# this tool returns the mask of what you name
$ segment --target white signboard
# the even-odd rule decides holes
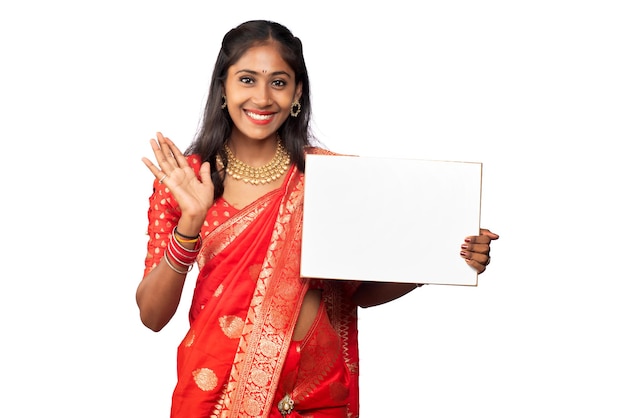
[[[319,155],[307,155],[306,162],[301,276],[314,278],[477,286],[477,274],[459,254],[465,237],[479,234],[482,173],[482,163],[419,160],[409,159]]]

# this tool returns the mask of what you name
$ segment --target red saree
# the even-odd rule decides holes
[[[287,394],[295,406],[288,417],[358,417],[358,353],[356,333],[356,307],[348,300],[357,284],[352,282],[314,281],[300,278],[299,270],[302,220],[303,175],[293,166],[281,187],[265,195],[244,209],[237,210],[220,197],[209,211],[202,232],[204,244],[197,261],[200,270],[189,315],[190,329],[178,348],[178,381],[172,397],[171,418],[209,417],[282,417],[277,404]],[[148,255],[146,259],[146,273],[159,262],[165,244],[181,213],[166,187],[155,182],[155,192],[151,198]],[[314,324],[303,341],[292,341],[292,335],[304,296],[310,286],[322,289],[323,300]],[[188,160],[197,172],[201,161],[192,155]],[[311,148],[308,152],[326,152]]]

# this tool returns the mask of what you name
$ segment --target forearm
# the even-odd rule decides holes
[[[365,308],[382,304],[389,302],[407,294],[416,288],[421,286],[421,284],[407,283],[375,282],[364,282],[359,287],[353,296],[354,303],[361,307]]]
[[[140,317],[143,324],[147,327],[154,331],[160,331],[171,319],[177,310],[181,297],[186,275],[177,272],[168,266],[165,259],[162,259],[160,263],[142,280],[137,289],[136,295],[136,299],[140,312]]]
[[[159,247],[164,252],[158,265],[144,277],[137,288],[136,299],[140,312],[140,317],[145,326],[155,331],[161,330],[171,319],[178,308],[187,272],[193,263],[194,254],[201,244],[200,232],[203,220],[207,214],[203,212],[195,216],[183,215],[178,219],[168,220],[177,226],[167,235],[162,231],[163,236],[169,237],[167,241],[159,241],[154,234],[150,239],[156,241],[150,246],[153,255]],[[193,252],[185,255],[186,250]],[[160,247],[167,242],[167,247]],[[180,262],[188,263],[186,265],[180,264]]]

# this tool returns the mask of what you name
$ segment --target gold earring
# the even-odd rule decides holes
[[[227,100],[225,95],[222,95],[222,98],[223,102],[221,106],[221,109],[225,109],[227,106]]]
[[[301,111],[301,104],[300,104],[298,99],[297,99],[291,104],[290,115],[293,117],[297,117]]]

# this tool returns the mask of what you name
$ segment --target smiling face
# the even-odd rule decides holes
[[[289,116],[293,101],[300,98],[301,92],[301,85],[296,84],[294,71],[282,58],[277,45],[273,43],[269,43],[249,48],[238,61],[228,68],[228,72],[224,85],[224,93],[227,99],[227,108],[234,125],[231,136],[232,140],[262,140],[274,137],[279,128]]]

